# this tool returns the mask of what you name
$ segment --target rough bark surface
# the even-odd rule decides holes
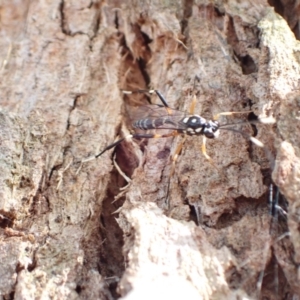
[[[0,291],[1,299],[130,299],[295,299],[300,296],[299,274],[300,254],[299,212],[300,202],[300,99],[299,95],[300,50],[298,26],[299,8],[293,1],[158,1],[117,1],[57,0],[41,1],[2,0],[0,6],[1,33],[0,38],[1,75],[0,90],[1,169],[0,178]],[[177,162],[175,172],[170,179],[171,158],[183,137],[137,141],[126,140],[113,151],[108,151],[98,158],[81,164],[82,160],[96,154],[118,138],[129,134],[131,118],[138,107],[147,103],[149,97],[142,94],[124,95],[121,90],[157,88],[165,97],[171,107],[188,112],[194,93],[197,97],[195,112],[209,119],[220,112],[233,111],[245,113],[220,118],[221,123],[243,123],[233,127],[264,142],[265,149],[257,147],[241,134],[222,129],[219,138],[207,141],[207,152],[213,160],[216,168],[201,154],[202,137],[187,137]],[[273,125],[260,123],[244,124],[249,121],[273,116],[277,122]],[[272,217],[267,201],[271,198],[279,202]],[[269,192],[271,177],[278,187]],[[122,171],[132,179],[128,184]],[[158,99],[151,97],[151,103],[159,103]]]

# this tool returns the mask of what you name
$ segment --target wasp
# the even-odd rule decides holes
[[[84,160],[84,162],[100,157],[104,153],[120,144],[124,140],[133,138],[138,139],[165,138],[181,135],[185,137],[177,147],[172,158],[172,165],[171,176],[174,172],[175,163],[187,136],[202,136],[202,152],[206,159],[215,167],[216,167],[211,157],[207,154],[206,147],[207,139],[213,139],[218,137],[220,130],[228,130],[240,133],[259,147],[264,147],[263,143],[257,139],[245,133],[228,126],[237,124],[220,124],[218,120],[220,116],[227,116],[237,114],[249,113],[252,111],[236,112],[222,112],[214,116],[212,120],[208,120],[195,113],[194,112],[196,104],[196,96],[194,95],[188,112],[170,108],[164,96],[157,90],[143,90],[127,91],[123,90],[123,94],[143,93],[156,94],[159,98],[162,104],[154,105],[156,104],[145,105],[141,106],[138,113],[135,114],[132,125],[134,129],[144,131],[153,130],[160,130],[164,129],[169,130],[169,133],[164,134],[150,133],[133,133],[124,137],[109,145],[96,155]]]

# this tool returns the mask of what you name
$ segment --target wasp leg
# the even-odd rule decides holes
[[[214,163],[211,157],[207,154],[206,149],[206,143],[207,139],[206,136],[203,136],[203,140],[202,147],[201,146],[202,153],[209,162],[213,165],[214,165]]]
[[[104,148],[101,152],[96,155],[90,157],[83,160],[82,161],[82,162],[86,162],[90,161],[99,157],[107,151],[115,147],[121,143],[122,141],[133,138],[139,139],[148,138],[163,138],[168,137],[175,136],[179,135],[177,131],[174,131],[168,134],[131,134],[125,137],[120,139]]]
[[[189,110],[189,112],[192,116],[194,113],[196,104],[196,100],[197,100],[195,95],[194,94]]]
[[[127,137],[122,138],[115,142],[109,145],[105,148],[99,153],[98,154],[87,158],[82,160],[79,167],[76,172],[77,175],[80,171],[82,167],[83,163],[88,162],[97,158],[107,151],[115,147],[119,144],[124,140],[132,137],[132,135],[128,135]]]
[[[202,153],[204,156],[216,170],[224,176],[223,172],[216,166],[212,158],[207,154],[206,147],[206,143],[207,139],[206,136],[203,136],[203,140],[201,148]]]
[[[170,177],[174,175],[175,168],[176,162],[181,151],[184,144],[186,140],[186,135],[177,147],[174,153],[174,154],[171,159],[172,159],[172,166],[171,170]]]
[[[169,105],[168,105],[166,100],[164,96],[157,90],[154,90],[154,91],[160,99],[163,104],[165,107],[169,107]]]
[[[189,113],[192,115],[194,115],[195,111],[195,108],[197,100],[196,96],[194,93],[193,98],[189,109]],[[198,76],[195,76],[194,80],[193,91],[195,91],[196,85],[196,81],[198,81],[199,83],[200,79]]]
[[[162,103],[164,107],[168,108],[170,106],[167,103],[167,102],[164,96],[157,90],[153,89],[154,90],[137,90],[131,91],[123,90],[121,91],[125,94],[142,93],[147,93],[151,94],[156,93],[157,97],[158,96]]]
[[[132,135],[128,135],[127,137],[122,138],[115,142],[109,145],[105,148],[99,153],[98,154],[87,158],[83,160],[82,159],[82,163],[90,161],[97,158],[107,151],[115,147],[119,144],[124,140],[132,137]]]
[[[167,134],[137,134],[140,136],[144,136],[144,138],[163,138],[170,137],[174,137],[180,134],[176,131],[174,131],[172,132]],[[137,135],[135,135],[133,136],[136,138],[139,138],[135,136]],[[147,137],[145,136],[147,135]]]

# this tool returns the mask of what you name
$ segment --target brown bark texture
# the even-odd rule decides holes
[[[297,1],[230,0],[226,1],[184,0],[165,1],[157,0],[99,1],[95,0],[1,0],[0,5],[0,77],[0,150],[0,299],[273,299],[298,299],[300,292],[299,276],[300,252],[299,212],[300,206],[300,83],[299,5]],[[214,162],[209,162],[201,152],[202,136],[188,136],[179,152],[183,136],[134,140],[128,139],[96,159],[81,163],[132,130],[132,118],[147,118],[146,104],[152,103],[152,116],[160,103],[158,97],[144,93],[124,94],[121,90],[133,90],[155,88],[165,96],[170,107],[189,112],[194,94],[196,98],[195,113],[209,119],[221,112],[233,111],[242,113],[219,117],[220,123],[240,123],[229,127],[240,131],[220,130],[219,138],[207,140],[207,153]],[[263,149],[251,142],[248,136],[253,136],[264,144]],[[180,152],[172,175],[172,154]],[[156,134],[167,134],[170,130],[156,130]],[[274,118],[276,123],[266,124],[269,118]]]

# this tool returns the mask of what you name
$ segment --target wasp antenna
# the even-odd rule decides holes
[[[260,147],[264,148],[264,144],[262,142],[248,134],[244,132],[233,128],[229,128],[223,127],[222,126],[218,129],[225,130],[226,130],[238,133],[242,135],[247,139],[254,143],[256,145]]]
[[[267,124],[274,124],[276,123],[276,119],[274,117],[270,116],[268,117],[260,117],[258,118],[260,123]]]
[[[125,94],[132,94],[134,92],[131,91],[123,90],[121,91]]]
[[[109,150],[115,147],[119,144],[124,140],[132,137],[132,135],[129,135],[125,137],[120,139],[115,142],[111,144],[105,148],[99,153],[98,154],[87,158],[83,160],[82,159],[82,163],[84,163],[90,161],[99,157],[104,153]]]
[[[255,138],[251,136],[249,136],[249,138],[251,141],[252,142],[259,147],[264,148],[264,144],[262,142]]]
[[[222,112],[218,114],[213,116],[213,120],[218,120],[220,116],[228,116],[236,114],[245,114],[245,113],[247,114],[253,112],[251,111],[244,111],[240,112]]]
[[[154,93],[154,90],[145,90],[141,89],[133,90],[122,90],[122,89],[120,90],[124,93],[122,94],[127,94],[142,93]]]

